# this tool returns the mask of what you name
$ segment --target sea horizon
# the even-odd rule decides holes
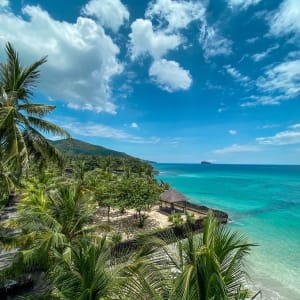
[[[230,165],[253,166],[300,166],[300,164],[288,163],[281,164],[279,163],[221,163],[206,161],[202,161],[204,162],[208,162],[207,166],[208,165]],[[201,162],[157,162],[151,161],[149,162],[153,165],[158,164],[177,165],[205,165]]]
[[[254,292],[262,290],[262,297],[257,299],[274,300],[300,300],[300,270],[296,267],[300,265],[300,258],[298,254],[300,250],[300,239],[299,235],[300,225],[300,165],[292,165],[215,164],[207,165],[201,164],[159,163],[154,166],[160,173],[155,177],[170,184],[188,197],[191,202],[222,210],[229,214],[230,221],[227,226],[248,236],[251,243],[260,244],[253,249],[248,259],[248,270],[251,280],[249,284]]]

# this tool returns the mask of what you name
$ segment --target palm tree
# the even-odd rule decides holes
[[[56,257],[57,262],[50,272],[50,281],[52,285],[52,295],[53,295],[60,299],[79,299],[84,300],[109,299],[114,289],[115,279],[113,268],[110,267],[110,258],[111,260],[110,249],[105,238],[97,239],[84,238],[79,242],[74,244],[70,247],[68,255],[64,254],[58,254]]]
[[[18,254],[19,258],[18,265],[27,271],[38,267],[46,270],[53,261],[53,251],[63,252],[71,243],[87,232],[93,231],[98,226],[89,225],[95,209],[95,203],[89,194],[82,190],[82,186],[71,185],[61,186],[54,190],[49,190],[44,184],[37,184],[32,180],[27,192],[23,194],[23,198],[17,205],[17,214],[9,220],[5,227],[15,228],[19,230],[18,234],[13,239],[12,247],[17,247],[21,250]]]
[[[27,67],[21,66],[18,55],[11,44],[7,43],[6,48],[7,62],[0,65],[0,144],[3,153],[15,159],[15,163],[20,173],[23,167],[27,168],[30,159],[37,158],[52,158],[57,160],[61,157],[59,151],[43,136],[41,132],[69,137],[69,134],[61,128],[42,118],[55,109],[56,106],[33,103],[30,101],[37,81],[40,75],[39,67],[46,62],[46,56]]]
[[[188,300],[201,300],[250,299],[250,293],[245,287],[246,274],[243,268],[244,259],[253,244],[249,244],[244,236],[239,235],[237,232],[233,232],[228,228],[218,224],[211,212],[206,219],[203,234],[197,235],[191,233],[186,240],[180,240],[170,245],[169,242],[175,239],[173,235],[167,235],[165,239],[152,239],[145,242],[146,247],[136,261],[131,265],[124,269],[124,285],[122,286],[123,292],[126,296],[125,299],[136,299],[177,300],[181,299]]]
[[[12,169],[13,169],[12,164],[12,158],[2,159],[3,156],[2,156],[0,152],[0,207],[6,205],[8,201],[8,195],[14,190],[17,185],[17,180]]]
[[[177,244],[177,257],[171,256],[178,273],[172,293],[171,299],[207,300],[212,299],[242,299],[241,296],[237,297],[237,295],[247,295],[247,291],[245,287],[246,274],[243,268],[244,258],[249,252],[253,244],[248,243],[246,237],[240,235],[236,232],[232,232],[229,228],[218,224],[210,211],[205,223],[203,234],[198,236],[190,234],[186,241],[179,241]]]

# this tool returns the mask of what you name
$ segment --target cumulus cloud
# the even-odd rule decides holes
[[[0,0],[0,9],[3,8],[5,8],[9,6],[9,1],[7,0]]]
[[[160,23],[160,27],[166,27],[167,31],[175,31],[181,29],[187,28],[190,23],[196,20],[200,20],[205,18],[205,8],[201,2],[186,1],[162,0],[157,0],[150,3],[145,15],[147,18],[152,19],[157,18]]]
[[[300,144],[300,124],[295,124],[291,126],[290,126],[288,130],[283,131],[279,132],[272,136],[264,137],[260,137],[256,139],[259,144],[268,145],[273,145],[277,146],[284,145],[296,144]]]
[[[213,153],[216,154],[225,154],[232,153],[249,152],[258,152],[262,150],[260,147],[253,145],[246,145],[232,144],[234,145],[220,149],[214,150]]]
[[[150,77],[164,90],[169,91],[167,92],[172,92],[180,90],[185,90],[189,89],[192,83],[192,79],[190,73],[186,70],[181,67],[178,63],[174,61],[170,61],[163,59],[154,61],[150,68],[149,73]]]
[[[130,126],[132,128],[137,128],[135,129],[139,128],[138,124],[136,122],[132,122]]]
[[[111,79],[122,72],[123,67],[118,60],[119,48],[105,32],[101,25],[89,18],[79,16],[75,23],[55,20],[44,10],[37,6],[25,6],[22,11],[22,15],[0,12],[0,43],[2,48],[7,41],[12,42],[16,49],[20,52],[23,63],[28,64],[48,53],[48,61],[42,68],[42,75],[39,87],[48,96],[57,99],[64,99],[72,108],[116,113],[116,105],[112,102]]]
[[[218,30],[212,27],[208,26],[206,22],[205,21],[201,27],[201,29],[199,38],[199,42],[202,48],[204,53],[204,57],[207,59],[211,57],[222,55],[227,56],[231,54],[232,52],[232,41],[222,36],[218,31]]]
[[[181,37],[175,34],[167,34],[162,31],[154,31],[152,23],[150,20],[138,19],[132,23],[131,28],[132,32],[130,34],[130,47],[131,57],[133,60],[137,58],[142,55],[149,54],[156,59],[160,58],[164,55],[169,51],[179,46],[182,42]]]
[[[228,4],[231,8],[234,8],[247,9],[249,6],[258,4],[261,0],[227,0]]]
[[[126,7],[122,4],[120,0],[90,0],[82,9],[82,13],[86,16],[95,17],[101,25],[112,30],[116,32],[125,22],[129,20],[129,13]]]
[[[291,33],[300,34],[300,19],[299,0],[284,0],[278,9],[269,20],[270,29],[270,33],[276,36],[285,35]]]

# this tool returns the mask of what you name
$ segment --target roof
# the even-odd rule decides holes
[[[187,197],[175,189],[171,189],[164,192],[160,195],[160,199],[163,201],[170,203],[174,203],[178,202],[187,201],[188,199]]]

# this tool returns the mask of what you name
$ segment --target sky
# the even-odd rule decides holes
[[[300,0],[157,0],[106,0],[26,1],[0,0],[0,61],[5,62],[5,44],[10,41],[19,53],[22,64],[27,65],[46,55],[49,61],[41,67],[41,76],[32,102],[56,105],[56,110],[47,118],[69,131],[74,138],[130,154],[143,159],[160,162],[198,163],[204,160],[218,163],[281,164],[300,164]],[[54,135],[51,139],[60,139]]]

